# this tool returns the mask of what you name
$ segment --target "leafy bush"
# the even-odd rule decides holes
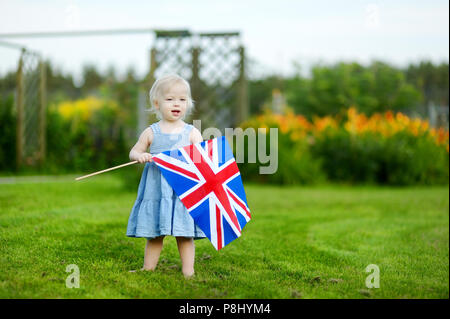
[[[276,173],[272,174],[260,174],[260,168],[269,165],[268,163],[262,163],[256,155],[256,163],[248,163],[249,142],[245,140],[244,147],[245,151],[244,162],[238,164],[242,177],[245,181],[253,181],[263,183],[288,184],[312,184],[325,181],[326,177],[322,172],[320,160],[312,160],[307,140],[294,140],[287,134],[282,134],[278,133],[278,141],[277,145],[278,161]],[[260,138],[266,138],[266,147],[265,154],[269,154],[270,136],[270,130],[267,130],[267,135],[261,135],[257,134],[257,140]],[[271,128],[277,128],[280,133],[281,129],[279,125],[272,124]],[[259,142],[255,148],[257,155]],[[236,155],[236,144],[234,152]]]
[[[16,117],[13,111],[14,107],[14,98],[13,94],[10,94],[6,96],[0,96],[0,126],[1,130],[0,139],[0,171],[11,172],[16,171]]]
[[[89,171],[106,168],[126,161],[128,152],[124,136],[124,126],[123,122],[126,117],[121,111],[115,102],[111,100],[103,100],[92,96],[74,101],[65,101],[50,107],[48,113],[49,124],[47,128],[49,161],[56,167],[60,167],[66,170]]]
[[[267,110],[261,115],[257,116],[242,124],[243,128],[277,127],[279,131],[279,147],[278,151],[279,161],[278,171],[272,175],[260,175],[256,168],[262,163],[253,164],[247,163],[242,165],[241,174],[248,180],[282,184],[306,184],[328,180],[353,183],[375,183],[397,185],[428,184],[448,184],[449,176],[449,134],[443,129],[429,128],[428,123],[419,119],[411,119],[399,112],[394,115],[390,110],[384,114],[376,113],[368,118],[363,114],[359,114],[354,107],[347,109],[346,114],[340,114],[334,118],[329,116],[320,118],[316,117],[310,122],[300,115],[295,115],[289,108],[284,115],[274,114]]]

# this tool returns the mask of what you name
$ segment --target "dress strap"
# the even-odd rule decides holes
[[[186,124],[183,130],[183,133],[187,133],[190,132],[190,131],[193,127],[193,125],[186,123]]]
[[[151,127],[152,128],[154,133],[161,133],[160,128],[157,122],[156,122],[152,124]]]
[[[162,132],[158,121],[154,123],[149,126],[153,129],[154,133],[162,134]],[[185,133],[190,132],[190,131],[193,127],[194,126],[187,123],[186,122],[181,132],[176,134],[181,134]]]

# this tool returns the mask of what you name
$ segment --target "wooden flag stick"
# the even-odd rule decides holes
[[[133,164],[138,163],[138,161],[134,161],[127,163],[123,164],[113,167],[100,171],[96,172],[83,176],[75,178],[76,181],[79,180],[92,176],[96,175],[109,171]]]

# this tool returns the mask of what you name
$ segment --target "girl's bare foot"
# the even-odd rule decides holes
[[[195,274],[193,270],[192,272],[183,272],[183,274],[185,278],[185,279],[189,279],[193,278]]]
[[[194,275],[194,267],[195,251],[195,247],[194,243],[193,238],[185,237],[176,237],[177,241],[177,244],[181,259],[182,263],[182,273],[186,279],[192,278]]]

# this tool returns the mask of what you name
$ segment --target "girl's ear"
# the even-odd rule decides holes
[[[155,99],[154,102],[155,108],[158,109],[159,109],[159,105],[158,100]]]

